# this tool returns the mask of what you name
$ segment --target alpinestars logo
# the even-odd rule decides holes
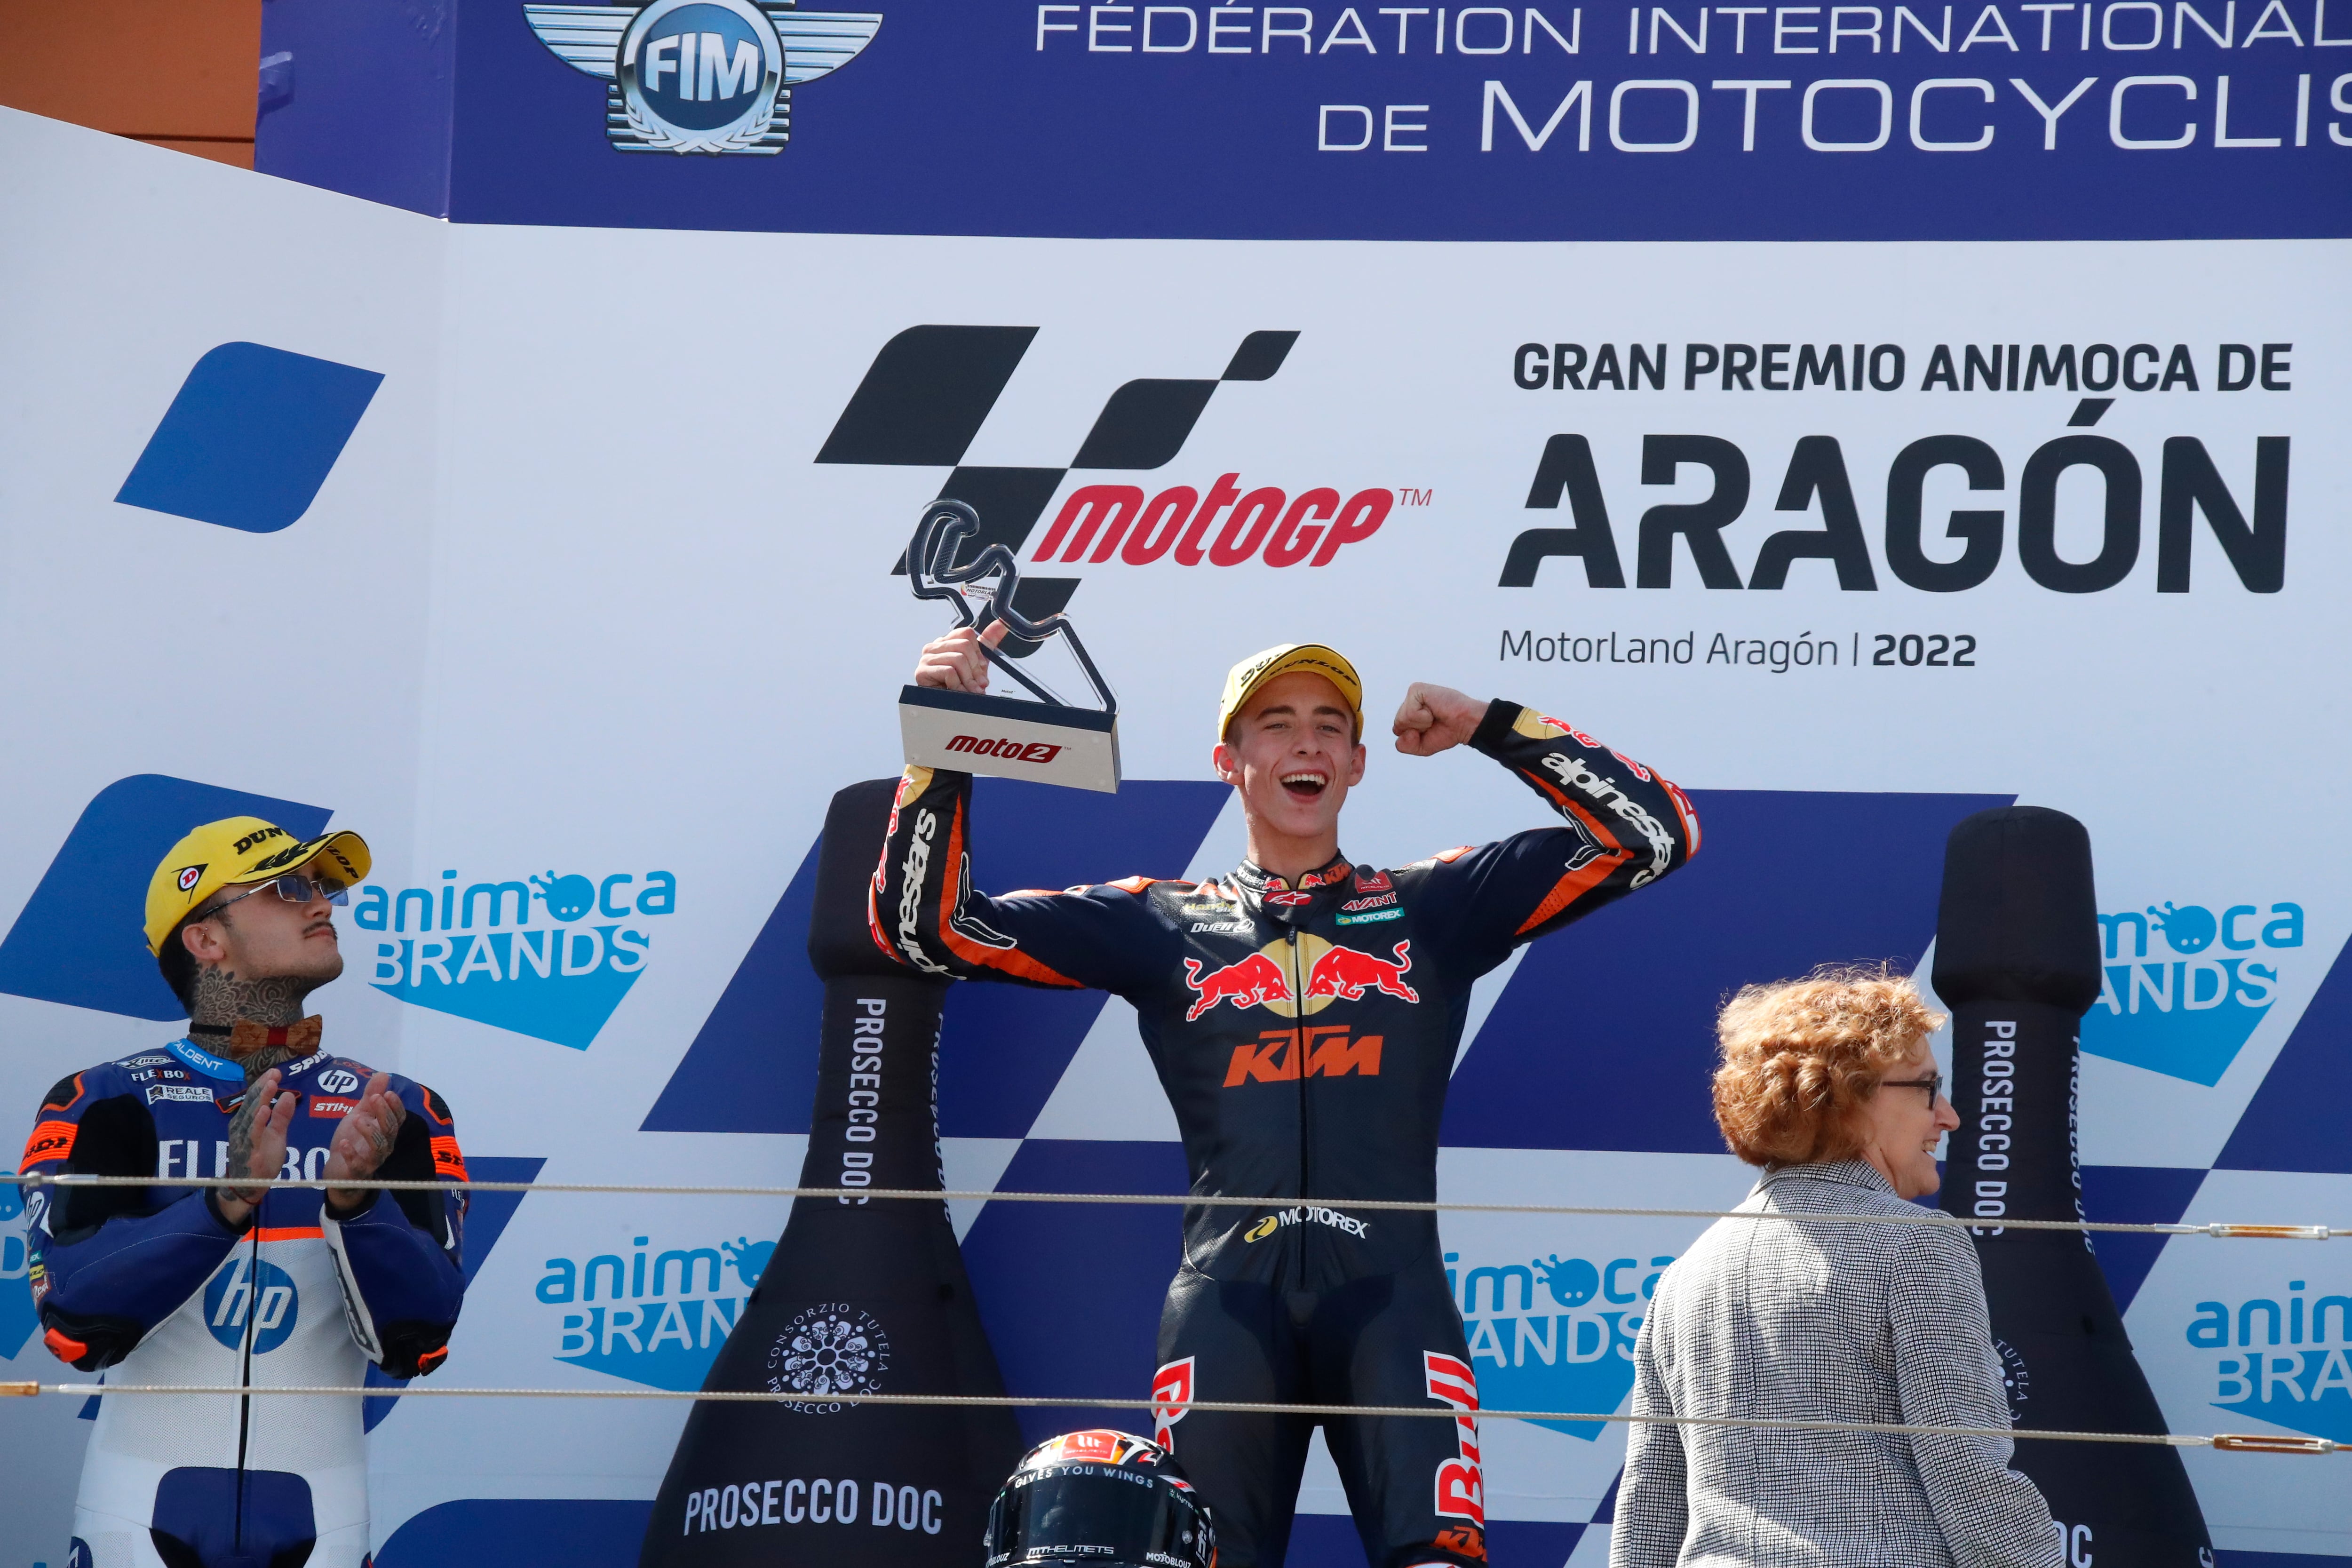
[[[879,14],[801,11],[788,0],[654,0],[645,5],[525,5],[524,17],[542,43],[563,63],[607,83],[606,134],[616,151],[713,154],[779,154],[789,140],[791,89],[837,69],[862,51],[882,24]]]
[[[1295,330],[1247,332],[1215,378],[1138,378],[1114,389],[1068,462],[1048,467],[966,466],[962,459],[1034,342],[1037,327],[922,324],[901,331],[884,344],[815,458],[818,463],[949,468],[938,495],[970,503],[982,518],[981,532],[965,546],[966,557],[1001,542],[1018,556],[1073,470],[1143,471],[1161,468],[1179,458],[1211,402],[1228,389],[1275,378],[1300,336]],[[1202,471],[1150,495],[1139,485],[1083,484],[1066,497],[1031,561],[1127,564],[1323,566],[1379,531],[1399,499],[1391,489],[1242,483],[1240,473]],[[1033,620],[1066,607],[1080,580],[1022,576],[1015,606]],[[1034,650],[1012,638],[1016,656]]]

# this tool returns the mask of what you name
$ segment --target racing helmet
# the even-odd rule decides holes
[[[1214,1568],[1216,1554],[1212,1515],[1168,1449],[1148,1439],[1112,1430],[1092,1428],[1049,1439],[1025,1455],[992,1503],[986,1531],[987,1568],[1009,1568],[1081,1562],[1108,1568]]]

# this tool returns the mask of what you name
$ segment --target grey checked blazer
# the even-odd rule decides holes
[[[1728,1219],[1717,1221],[1663,1277],[1637,1338],[1633,1414],[1706,1415],[2007,1427],[2011,1418],[1990,1341],[1979,1264],[1964,1233],[1917,1226]],[[2047,1505],[2032,1483],[2009,1468],[2010,1440],[1650,1426],[1633,1424],[1611,1543],[1611,1568],[2063,1568],[2063,1555]],[[1895,1213],[1911,1209],[1873,1166],[1855,1161],[1772,1168],[1738,1207],[1741,1211]]]

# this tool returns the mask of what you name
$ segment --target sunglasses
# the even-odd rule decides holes
[[[1909,1080],[1882,1080],[1881,1087],[1897,1089],[1918,1088],[1925,1090],[1928,1107],[1932,1110],[1942,1090],[1945,1077],[1939,1072],[1927,1078]]]
[[[349,887],[334,879],[322,877],[314,878],[301,873],[289,873],[260,884],[214,905],[194,919],[204,920],[216,916],[228,907],[273,889],[282,900],[297,904],[305,904],[321,898],[337,908],[349,905]]]

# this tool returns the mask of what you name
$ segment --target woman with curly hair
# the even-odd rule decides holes
[[[2013,1445],[2007,1439],[1652,1424],[1641,1415],[1719,1416],[2006,1428],[2011,1425],[1975,1253],[1964,1232],[1916,1225],[1745,1217],[1719,1220],[1662,1277],[1635,1345],[1634,1416],[1611,1544],[1611,1568],[1731,1563],[1818,1568],[2058,1568],[2063,1557],[2047,1504],[2031,1481],[2010,1468]],[[1904,1215],[1939,1186],[1936,1147],[1958,1125],[1928,1045],[1942,1022],[1907,978],[1885,969],[1824,968],[1803,979],[1745,987],[1720,1010],[1714,1109],[1730,1151],[1765,1173],[1738,1209],[1742,1215]]]

